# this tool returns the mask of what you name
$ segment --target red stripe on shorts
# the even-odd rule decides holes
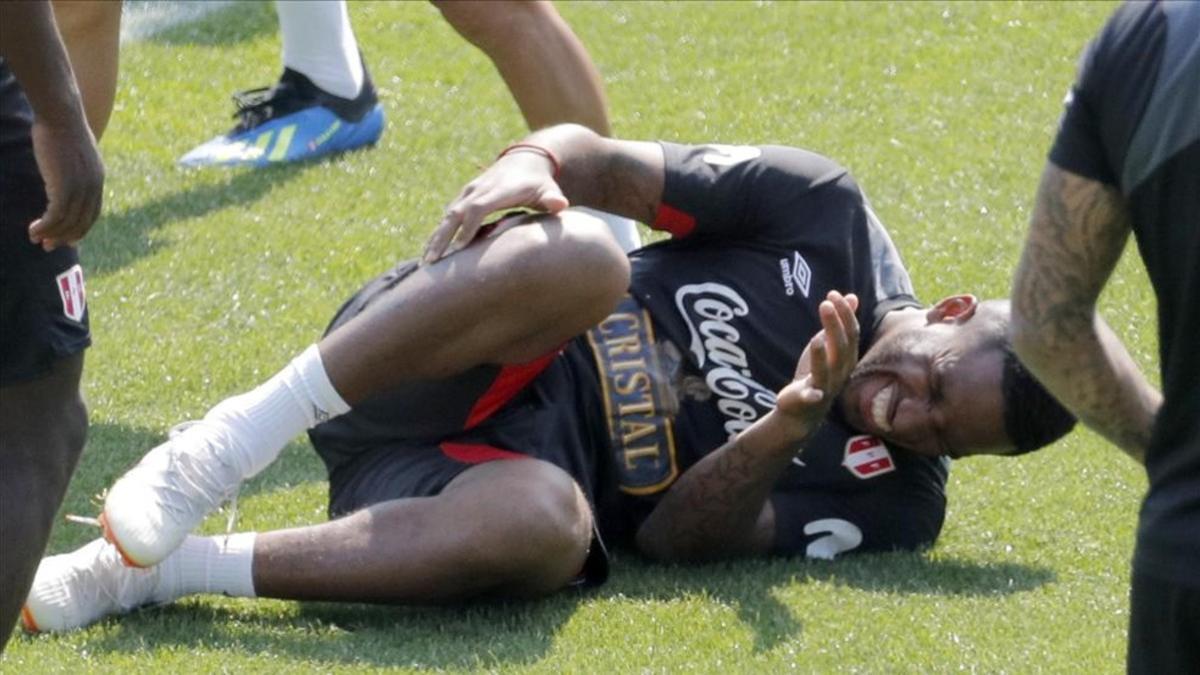
[[[560,353],[561,348],[552,351],[532,361],[522,364],[504,366],[487,391],[482,395],[469,412],[464,429],[471,429],[488,418],[511,399],[541,373]]]
[[[684,237],[691,233],[696,224],[695,217],[683,211],[674,208],[661,202],[652,227],[656,229],[667,231],[675,237]]]
[[[482,444],[472,444],[445,442],[440,444],[441,451],[448,457],[457,461],[470,464],[477,464],[497,460],[506,460],[528,458],[528,456]]]

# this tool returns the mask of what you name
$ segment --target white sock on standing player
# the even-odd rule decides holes
[[[350,407],[335,390],[326,373],[317,346],[312,345],[266,382],[249,392],[226,399],[210,410],[195,432],[220,434],[219,444],[237,465],[244,479],[256,475],[275,460],[284,446],[294,437],[317,424],[349,411]]]
[[[342,0],[309,0],[303,1],[277,0],[276,7],[283,41],[283,65],[306,76],[321,89],[338,97],[352,99],[358,95],[363,85],[364,73],[356,39],[349,20],[346,2]]]

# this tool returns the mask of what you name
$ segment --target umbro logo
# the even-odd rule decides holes
[[[798,289],[806,299],[809,295],[811,276],[811,269],[805,260],[798,252],[794,252],[793,259],[781,258],[779,263],[786,296],[793,296]]]

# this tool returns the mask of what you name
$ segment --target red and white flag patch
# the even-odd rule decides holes
[[[81,265],[77,264],[66,271],[56,276],[56,282],[63,304],[63,312],[66,317],[77,322],[82,321],[86,307],[86,297],[83,272]]]
[[[878,438],[868,435],[852,436],[846,443],[843,466],[859,479],[867,479],[891,472],[895,470],[895,464],[885,444]]]

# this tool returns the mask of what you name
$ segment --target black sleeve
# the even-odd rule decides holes
[[[1166,33],[1166,22],[1158,3],[1130,2],[1120,7],[1081,55],[1076,81],[1065,99],[1065,108],[1049,157],[1054,164],[1073,173],[1110,185],[1119,186],[1126,155],[1134,132],[1152,92],[1162,57],[1162,48]]]
[[[689,146],[662,142],[666,171],[663,199],[652,227],[669,232],[677,238],[704,235],[743,239],[757,238],[772,241],[789,241],[796,228],[831,220],[822,209],[843,208],[847,202],[862,202],[862,197],[846,169],[826,157],[800,149],[777,146],[738,146],[716,145]]]
[[[906,307],[921,308],[921,303],[917,300],[911,279],[894,244],[886,230],[870,206],[864,203],[864,208],[867,224],[867,248],[870,253],[870,268],[872,269],[875,295],[871,317],[872,334],[888,313]]]
[[[770,496],[775,510],[776,530],[775,553],[829,559],[845,553],[880,552],[899,550],[915,550],[932,545],[940,532],[945,515],[945,499],[922,490],[887,489],[856,492],[830,492],[806,490],[778,491]]]

